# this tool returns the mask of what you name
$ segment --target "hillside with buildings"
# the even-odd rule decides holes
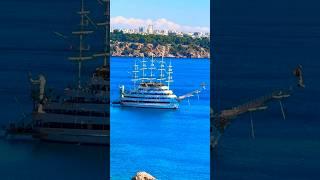
[[[175,30],[165,29],[153,29],[155,28],[151,25],[148,25],[147,28],[142,27],[130,29],[126,28],[122,29],[116,29],[112,28],[110,32],[121,31],[125,34],[134,34],[149,35],[151,34],[156,35],[171,36],[169,35],[180,36],[189,36],[193,38],[201,38],[205,37],[209,38],[210,37],[210,33],[208,32],[183,32]]]
[[[162,53],[165,57],[188,58],[210,58],[210,34],[201,32],[186,33],[174,31],[166,30],[154,30],[149,26],[145,31],[143,28],[135,29],[121,29],[112,30],[110,40],[111,38],[111,56],[125,56],[136,57],[149,56],[153,55],[157,57],[162,56]]]

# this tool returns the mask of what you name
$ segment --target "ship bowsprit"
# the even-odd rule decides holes
[[[33,122],[30,115],[27,116],[18,121],[9,123],[10,124],[6,126],[2,126],[2,136],[8,139],[31,139],[38,133],[34,131],[33,126]]]
[[[211,147],[213,148],[217,147],[218,142],[220,138],[223,134],[226,129],[232,122],[236,118],[241,115],[249,113],[250,114],[251,128],[251,134],[252,138],[255,138],[255,132],[253,122],[252,113],[254,112],[266,110],[268,106],[267,105],[271,102],[278,101],[280,106],[281,113],[284,120],[286,119],[286,115],[284,109],[282,101],[290,97],[294,90],[291,85],[290,89],[278,90],[275,91],[270,94],[254,99],[253,100],[238,106],[233,107],[229,109],[223,110],[215,114],[211,112]],[[297,76],[298,83],[297,87],[300,88],[305,88],[305,87],[302,75],[302,67],[301,65],[294,71],[294,75]]]

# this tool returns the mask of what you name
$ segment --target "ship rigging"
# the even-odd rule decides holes
[[[34,103],[34,107],[31,116],[31,120],[24,118],[20,121],[10,124],[6,129],[6,136],[10,137],[18,135],[31,135],[33,138],[48,141],[63,142],[83,144],[94,144],[105,145],[109,144],[110,127],[108,118],[109,116],[109,107],[110,103],[109,98],[109,48],[108,44],[109,40],[109,7],[110,3],[109,0],[99,1],[105,7],[105,22],[101,23],[94,23],[89,16],[91,12],[85,9],[84,0],[81,0],[81,7],[78,13],[80,17],[80,29],[71,33],[79,37],[78,55],[69,58],[70,61],[76,62],[78,66],[77,86],[65,88],[63,96],[52,96],[46,90],[46,77],[40,74],[38,79],[33,79],[31,74],[29,78],[33,88],[32,95]],[[91,46],[85,46],[86,37],[96,32],[90,29],[88,21],[95,27],[103,27],[105,32],[104,45],[105,47],[102,53],[97,53],[93,55],[88,55]],[[92,60],[103,56],[104,64],[100,67],[96,68],[88,82],[84,83],[81,80],[82,70],[84,61]]]

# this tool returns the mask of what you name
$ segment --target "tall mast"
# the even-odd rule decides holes
[[[168,67],[168,70],[167,75],[168,73],[167,81],[166,81],[168,84],[168,88],[170,88],[170,83],[174,82],[173,81],[172,76],[173,72],[173,68],[172,70],[173,66],[171,65],[171,61],[170,59],[170,63]]]
[[[82,62],[88,60],[92,59],[92,57],[90,56],[84,56],[84,51],[90,50],[89,49],[89,47],[85,48],[84,45],[84,37],[89,34],[93,33],[93,31],[91,31],[85,30],[85,27],[89,25],[88,24],[86,20],[85,22],[87,15],[90,14],[90,11],[86,11],[84,7],[84,0],[81,0],[81,9],[78,13],[80,16],[80,29],[81,30],[72,32],[72,34],[79,36],[79,52],[78,56],[70,57],[69,56],[69,60],[74,61],[78,63],[78,88],[81,88],[81,74]]]
[[[103,0],[100,2],[103,2],[105,7],[105,12],[104,14],[106,18],[105,17],[105,22],[99,23],[97,23],[97,25],[103,27],[105,32],[104,31],[105,35],[104,49],[102,53],[98,53],[93,56],[97,57],[103,57],[104,61],[104,62],[103,66],[106,67],[108,63],[109,55],[109,44],[110,46],[109,40],[109,36],[110,28],[109,24],[110,20],[109,12],[110,8],[110,0]]]
[[[163,80],[165,80],[164,74],[165,68],[164,61],[164,57],[163,54],[160,62],[160,68],[158,69],[160,72],[159,79],[158,79],[161,84]]]
[[[149,79],[151,83],[153,80],[155,80],[153,70],[156,70],[154,63],[154,58],[153,60],[154,56],[153,54],[152,57],[150,66],[149,71],[150,69],[150,78]]]
[[[136,87],[136,82],[139,81],[138,72],[139,74],[139,68],[137,64],[136,59],[135,62],[134,67],[132,73],[133,71],[133,76],[132,80],[134,85],[134,90]]]
[[[146,78],[146,74],[145,71],[147,68],[146,63],[144,55],[143,58],[141,62],[142,62],[142,68],[139,70],[142,70],[142,76],[141,81],[143,82],[149,78]]]

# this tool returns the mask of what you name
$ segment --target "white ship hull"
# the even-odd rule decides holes
[[[36,113],[33,117],[34,121],[39,121],[40,125],[36,125],[35,130],[38,134],[35,138],[42,140],[60,142],[82,144],[86,144],[109,145],[109,137],[110,131],[108,127],[107,129],[108,121],[105,117],[77,116],[63,114],[43,113]],[[100,126],[99,129],[94,129],[94,126]],[[84,128],[80,126],[86,126]]]
[[[163,109],[177,109],[179,108],[179,104],[177,103],[164,104],[160,103],[147,103],[131,102],[122,102],[120,103],[122,106],[129,107],[146,108],[150,108]]]
[[[67,143],[86,144],[107,145],[110,143],[109,135],[109,131],[105,131],[101,130],[97,131],[91,130],[93,131],[85,130],[64,129],[44,128],[38,128],[37,131],[39,132],[39,136],[35,138],[39,138],[41,140],[47,141],[62,142]]]

